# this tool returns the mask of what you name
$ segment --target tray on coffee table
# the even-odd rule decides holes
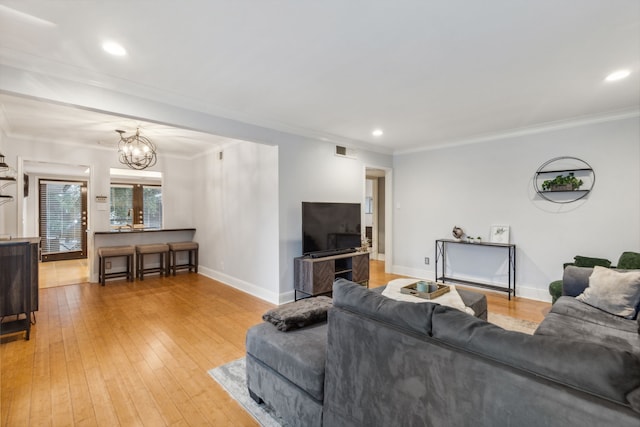
[[[430,281],[418,281],[418,282],[410,284],[401,288],[400,291],[404,294],[409,294],[416,297],[431,300],[441,296],[449,292],[450,290],[450,286],[444,284]],[[427,292],[422,292],[418,291],[417,288],[418,283],[425,283],[427,287]]]

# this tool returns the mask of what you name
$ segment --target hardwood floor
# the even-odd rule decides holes
[[[78,259],[76,260],[54,261],[39,263],[39,289],[80,283],[89,281],[89,268],[87,259]]]
[[[246,329],[261,321],[261,315],[273,305],[200,275],[184,273],[164,279],[153,275],[137,282],[109,281],[105,287],[88,283],[40,289],[40,308],[30,341],[25,341],[22,334],[3,337],[0,347],[0,419],[3,426],[77,425],[88,426],[164,426],[256,426],[256,422],[209,377],[206,370],[244,356]],[[504,293],[489,296],[489,310],[531,320],[539,320],[549,305],[518,298],[509,303]],[[379,286],[398,276],[384,274],[384,263],[375,261],[371,265],[371,286]]]

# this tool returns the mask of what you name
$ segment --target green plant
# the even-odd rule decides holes
[[[567,176],[559,175],[553,179],[549,180],[545,180],[542,185],[542,190],[548,191],[552,190],[557,187],[561,187],[570,186],[571,190],[577,190],[583,184],[582,180],[575,177],[573,173],[569,173]]]

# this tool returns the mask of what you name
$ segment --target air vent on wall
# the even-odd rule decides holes
[[[355,159],[356,157],[356,150],[342,146],[336,146],[335,154],[336,156],[350,158]]]

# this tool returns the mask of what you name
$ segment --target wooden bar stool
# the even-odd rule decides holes
[[[135,250],[134,246],[113,246],[109,247],[100,247],[97,251],[99,258],[99,281],[103,287],[105,284],[106,278],[126,277],[128,281],[133,281],[134,277],[133,272],[134,272],[133,261]],[[126,270],[122,271],[106,273],[106,260],[110,258],[115,258],[117,257],[126,257]]]
[[[136,252],[136,262],[137,266],[136,271],[136,275],[140,280],[144,280],[144,274],[159,272],[162,277],[162,275],[169,276],[169,246],[166,244],[144,244],[135,246]],[[144,257],[147,255],[159,255],[160,262],[159,267],[154,267],[144,268]]]
[[[188,269],[189,273],[193,269],[195,273],[198,273],[198,258],[199,244],[196,242],[173,242],[168,244],[170,249],[170,254],[171,262],[170,267],[171,268],[175,277],[177,269]],[[176,256],[177,252],[182,252],[184,251],[188,252],[188,263],[184,264],[177,264]]]

